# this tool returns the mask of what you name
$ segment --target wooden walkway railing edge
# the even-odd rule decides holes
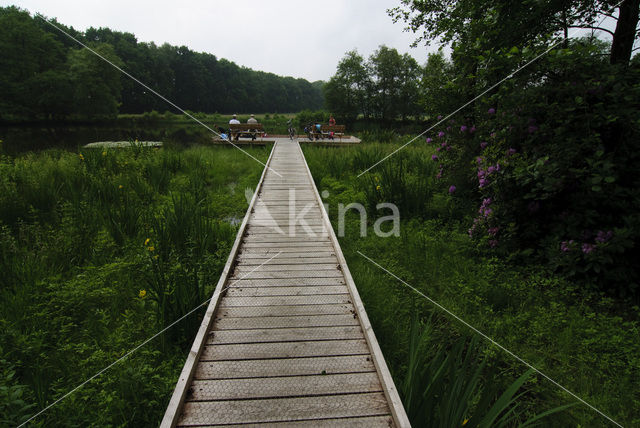
[[[211,299],[206,312],[188,355],[184,366],[162,420],[160,427],[165,428],[171,428],[175,427],[180,416],[180,412],[193,377],[205,343],[207,334],[221,298],[230,273],[232,269],[242,242],[245,230],[257,199],[266,174],[273,156],[276,145],[274,144],[250,203],[239,229],[237,235]]]
[[[346,260],[340,246],[336,235],[322,201],[316,185],[313,185],[313,191],[320,208],[324,222],[342,270],[359,320],[367,342],[371,351],[374,364],[380,375],[380,380],[392,414],[392,416],[397,427],[411,427],[411,425],[379,345],[367,315],[358,291],[347,265]],[[300,145],[296,144],[301,153],[304,165],[309,178],[313,184],[315,183]]]

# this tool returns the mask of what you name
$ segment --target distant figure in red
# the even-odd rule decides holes
[[[332,126],[336,124],[336,122],[332,115],[330,115],[329,121],[329,125]]]

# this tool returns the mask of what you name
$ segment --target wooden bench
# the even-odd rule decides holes
[[[345,131],[345,125],[333,125],[321,124],[321,128],[319,134],[314,125],[310,133],[311,139],[316,138],[324,139],[329,136],[332,131],[334,139],[337,137],[341,140],[344,135]]]
[[[228,124],[230,136],[229,134],[230,139],[238,138],[241,136],[247,136],[253,139],[259,134],[262,140],[264,129],[263,124],[257,123],[243,123],[239,124]]]

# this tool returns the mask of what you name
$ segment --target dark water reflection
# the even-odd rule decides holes
[[[202,143],[210,140],[210,132],[197,124],[154,123],[143,125],[123,125],[113,124],[56,126],[52,125],[0,125],[0,140],[2,140],[2,151],[6,154],[13,155],[31,151],[38,151],[53,148],[75,150],[86,144],[99,141],[122,141],[147,140],[168,142],[181,144]]]

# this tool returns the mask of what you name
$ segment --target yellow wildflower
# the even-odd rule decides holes
[[[468,423],[469,419],[464,419],[463,424],[462,422],[462,426],[464,426]]]
[[[106,156],[107,154],[106,150],[105,152],[104,150],[102,153],[102,156]]]
[[[381,190],[381,186],[379,185],[377,185],[376,188],[379,192]]]
[[[119,185],[118,188],[119,189],[123,189],[123,185]]]
[[[158,256],[157,254],[153,256],[153,259],[157,260],[159,258],[159,254]]]
[[[379,179],[376,175],[375,180],[377,182],[379,182]]]
[[[148,251],[152,252],[156,249],[152,246],[149,246],[148,249]]]
[[[149,243],[151,239],[149,238],[148,238],[144,241],[144,245],[147,246]]]
[[[84,157],[82,153],[81,152],[78,156],[81,161],[85,160],[84,159]]]
[[[139,298],[143,299],[146,295],[147,294],[146,290],[142,289],[139,292]]]

